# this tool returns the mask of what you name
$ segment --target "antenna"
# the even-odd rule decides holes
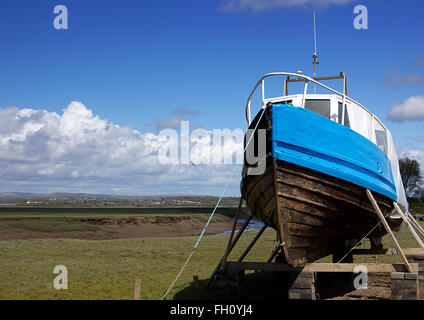
[[[317,51],[316,28],[316,15],[315,10],[313,10],[314,20],[314,53],[312,57],[315,60],[313,61],[314,67],[314,79],[316,79],[316,73],[317,65],[319,64],[318,59]],[[316,84],[314,84],[314,92],[316,95]]]
[[[314,45],[315,45],[314,47],[315,51],[314,49],[314,54],[318,53],[317,52],[317,48],[316,33],[316,14],[315,10],[313,10],[314,18]]]

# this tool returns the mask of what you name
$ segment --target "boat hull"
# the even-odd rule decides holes
[[[347,253],[348,248],[368,234],[372,244],[378,245],[379,241],[386,232],[382,224],[375,227],[380,221],[366,194],[365,188],[347,181],[291,163],[275,159],[269,158],[266,164],[266,172],[261,175],[244,175],[241,186],[242,196],[252,210],[255,216],[266,224],[278,231],[283,248],[284,259],[293,266],[298,267],[332,254]],[[387,218],[389,225],[394,229],[400,226],[401,220],[390,218],[389,213],[393,208],[393,200],[380,194],[374,193],[377,202],[383,213]]]

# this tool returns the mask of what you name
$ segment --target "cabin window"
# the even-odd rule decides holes
[[[314,99],[307,99],[305,102],[305,109],[306,109],[322,116],[329,119],[330,117],[330,100]]]
[[[350,128],[350,124],[349,115],[347,109],[347,105],[345,104],[344,112],[345,112],[344,124],[343,125]],[[338,123],[341,124],[342,122],[342,116],[343,118],[342,109],[342,104],[340,101],[338,104]]]
[[[273,105],[284,105],[293,106],[292,100],[284,100],[286,101],[276,102],[278,103],[273,103]]]
[[[379,130],[375,130],[376,138],[376,143],[379,148],[380,148],[386,155],[388,151],[387,140],[387,136],[385,131]]]

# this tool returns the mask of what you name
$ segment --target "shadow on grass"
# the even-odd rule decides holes
[[[209,289],[205,289],[209,279],[198,280],[196,286],[193,280],[188,287],[187,287],[176,293],[174,297],[175,300],[253,300],[257,301],[266,300],[288,300],[289,277],[288,273],[276,272],[257,272],[246,274],[239,289],[233,288],[219,288],[215,280]],[[342,296],[350,292],[354,291],[352,274],[346,273],[321,273],[317,275],[316,286],[316,290],[320,299],[327,299]]]

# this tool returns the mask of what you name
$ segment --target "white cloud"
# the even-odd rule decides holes
[[[401,157],[407,157],[413,159],[414,159],[423,163],[424,163],[424,151],[417,149],[410,149],[412,150],[405,151],[401,153]]]
[[[235,165],[209,165],[196,162],[211,156],[211,148],[207,138],[192,140],[195,145],[193,149],[196,166],[189,164],[162,165],[157,156],[159,149],[166,143],[155,133],[141,133],[128,127],[121,127],[108,120],[95,115],[80,102],[73,101],[61,114],[41,110],[12,108],[0,109],[0,191],[52,192],[57,191],[107,193],[113,193],[119,189],[120,193],[143,194],[178,192],[176,193],[220,194]],[[224,145],[226,152],[240,152],[242,145],[230,141]],[[236,175],[232,185],[231,193],[237,195],[240,175]]]
[[[226,11],[240,11],[242,10],[259,11],[281,7],[304,7],[309,6],[322,8],[331,5],[342,5],[353,2],[355,0],[224,0],[221,5],[221,10]]]
[[[398,122],[409,121],[415,121],[424,120],[424,96],[423,95],[419,96],[414,96],[410,97],[401,103],[399,104],[395,104],[390,108],[388,118],[392,121]]]

